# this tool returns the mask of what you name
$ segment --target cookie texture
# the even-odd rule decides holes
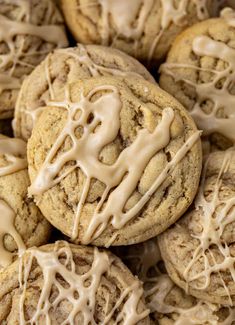
[[[80,42],[86,44],[100,44],[114,47],[120,49],[146,63],[151,61],[157,63],[164,58],[172,43],[176,36],[188,26],[218,13],[218,2],[211,0],[204,1],[164,0],[131,0],[127,1],[123,0],[118,1],[112,0],[61,0],[61,7],[67,24],[75,39]]]
[[[47,0],[21,0],[17,1],[5,0],[1,0],[0,3],[0,83],[0,119],[9,118],[13,116],[17,96],[22,82],[25,76],[29,74],[45,57],[54,48],[67,46],[67,39],[63,25],[63,18],[52,0]]]
[[[167,325],[179,324],[196,325],[214,325],[216,324],[231,325],[235,323],[235,307],[222,306],[215,304],[205,302],[187,294],[171,280],[167,273],[159,250],[157,236],[155,238],[140,244],[118,247],[114,247],[113,250],[123,261],[136,276],[143,282],[145,299],[147,306],[150,310],[150,317],[154,324]]]
[[[225,152],[217,152],[210,154],[205,164],[199,191],[191,210],[176,224],[170,228],[159,237],[160,249],[168,272],[174,282],[194,296],[213,303],[225,304],[235,305],[234,266],[234,231],[233,231],[235,219],[234,201],[235,193],[234,185],[235,165],[235,150],[229,150]]]
[[[156,85],[139,78],[122,79],[107,77],[101,77],[88,80],[82,80],[68,86],[63,101],[53,101],[49,107],[44,109],[36,123],[28,143],[29,174],[32,183],[28,191],[48,220],[76,243],[91,243],[104,246],[137,243],[150,238],[163,231],[173,223],[184,213],[191,203],[197,190],[201,169],[201,151],[200,134],[191,118],[180,104]]]
[[[75,81],[79,79],[101,76],[106,76],[111,75],[126,78],[130,76],[141,77],[154,83],[153,78],[147,70],[137,61],[133,58],[117,50],[101,46],[93,45],[86,45],[78,44],[77,47],[57,50],[52,53],[25,79],[21,88],[17,103],[15,112],[14,129],[15,135],[26,140],[30,137],[35,120],[40,112],[40,108],[47,105],[48,102],[56,98],[58,100],[63,99],[65,86],[67,83]]]
[[[152,314],[153,319],[160,325],[172,325],[176,324],[199,325],[226,325],[235,325],[235,307],[223,306],[203,301],[195,298],[186,294],[183,290],[173,283],[169,276],[165,274],[161,275],[157,276],[155,286],[153,290],[154,292],[151,302],[153,306],[155,305],[157,310]]]
[[[226,8],[221,13],[221,17],[216,19],[210,19],[195,25],[184,31],[175,41],[168,55],[166,62],[160,68],[161,75],[160,80],[160,86],[179,100],[190,113],[194,119],[199,129],[203,130],[204,139],[211,144],[212,149],[226,149],[235,143],[234,121],[235,86],[233,78],[235,70],[235,13],[232,9]]]
[[[26,144],[21,140],[8,138],[1,135],[0,138],[0,214],[1,218],[0,227],[0,268],[5,267],[9,264],[16,258],[18,253],[22,253],[26,248],[37,245],[41,245],[47,242],[49,237],[51,228],[48,222],[43,216],[40,211],[36,206],[32,199],[28,198],[28,194],[27,191],[30,184],[27,168],[26,153]]]
[[[90,247],[70,245],[65,242],[55,242],[57,243],[28,250],[19,261],[15,262],[0,275],[1,286],[0,291],[0,321],[15,324],[26,323],[36,321],[40,325],[49,321],[55,325],[68,323],[73,324],[83,324],[87,323],[102,324],[128,324],[132,323],[140,325],[150,324],[148,314],[149,312],[144,303],[143,290],[141,284],[131,273],[117,257],[106,251]],[[19,270],[23,278],[20,284]]]

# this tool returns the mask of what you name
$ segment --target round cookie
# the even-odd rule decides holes
[[[141,77],[154,83],[153,78],[147,70],[137,61],[133,58],[118,50],[96,45],[90,45],[86,46],[78,43],[77,47],[57,50],[52,53],[25,79],[21,88],[16,106],[15,114],[14,127],[15,135],[26,140],[30,137],[35,119],[42,106],[46,106],[47,102],[55,98],[60,99],[64,97],[64,90],[66,83],[76,81],[80,79],[106,75],[121,76],[125,78],[130,76]]]
[[[63,241],[37,248],[31,248],[24,254],[22,258],[11,265],[0,276],[0,323],[6,321],[11,324],[34,323],[43,325],[47,322],[55,325],[64,324],[133,324],[144,325],[150,324],[148,316],[149,312],[144,303],[143,289],[140,283],[117,257],[106,251],[90,247],[70,245]]]
[[[234,278],[235,246],[234,226],[235,224],[235,189],[234,185],[235,171],[235,151],[230,149],[224,152],[220,151],[216,152],[210,154],[205,164],[199,189],[197,196],[191,210],[176,224],[159,236],[159,243],[162,256],[169,274],[174,282],[194,296],[213,303],[226,304],[235,305],[235,285]]]
[[[164,58],[176,36],[183,30],[192,24],[201,20],[206,19],[218,13],[218,1],[212,0],[201,1],[197,0],[130,0],[61,0],[61,7],[65,17],[66,22],[75,39],[80,42],[86,44],[99,44],[109,46],[120,49],[146,63],[151,61],[158,63]]]
[[[27,192],[29,184],[29,178],[27,169],[26,152],[26,143],[19,139],[10,138],[0,135],[0,214],[1,218],[0,223],[0,269],[7,266],[16,258],[17,254],[22,254],[27,247],[29,247],[46,243],[50,234],[50,226],[47,220],[43,217],[41,213],[34,203],[32,199],[28,198]]]
[[[0,119],[9,118],[13,116],[16,99],[24,77],[30,73],[45,57],[53,49],[59,47],[65,47],[68,45],[66,35],[63,26],[63,20],[60,13],[52,0],[0,0]]]
[[[143,243],[129,246],[125,246],[113,248],[113,250],[123,261],[136,276],[143,282],[145,299],[147,306],[150,310],[150,317],[154,324],[165,325],[181,324],[194,325],[230,325],[235,324],[235,308],[226,307],[202,301],[186,294],[181,288],[174,284],[166,272],[159,249],[156,238]]]
[[[208,20],[195,25],[183,32],[175,41],[168,55],[167,60],[160,68],[161,75],[160,80],[160,86],[179,100],[190,113],[194,119],[199,129],[203,130],[204,138],[211,144],[212,148],[225,149],[234,144],[235,140],[234,118],[235,92],[234,74],[235,72],[235,13],[232,9],[226,8],[221,12],[221,18]]]
[[[191,118],[180,104],[157,86],[143,79],[131,77],[124,79],[104,77],[78,81],[67,86],[63,101],[53,101],[43,110],[36,123],[28,143],[29,174],[32,184],[29,189],[29,194],[33,195],[42,212],[50,222],[77,243],[87,244],[91,243],[102,246],[132,244],[146,240],[165,230],[183,214],[191,203],[197,190],[201,169],[201,151],[200,134]]]

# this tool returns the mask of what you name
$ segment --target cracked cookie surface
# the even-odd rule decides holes
[[[26,154],[26,143],[19,139],[15,139],[0,135],[0,213],[1,217],[0,228],[0,268],[6,266],[27,248],[33,246],[41,245],[47,242],[49,238],[51,226],[36,206],[32,199],[28,198],[28,187],[30,184],[27,167]]]
[[[0,276],[1,285],[0,292],[0,322],[11,324],[31,324],[36,323],[42,325],[49,321],[53,324],[86,324],[90,323],[97,324],[131,324],[145,325],[149,324],[148,310],[145,305],[142,284],[131,273],[119,258],[107,251],[89,247],[72,245],[65,242],[56,242],[56,243],[28,250],[24,255],[5,270]]]
[[[147,307],[150,309],[150,317],[153,321],[153,324],[167,325],[171,325],[175,324],[179,325],[183,324],[192,325],[235,325],[235,307],[229,307],[203,301],[187,294],[171,280],[166,271],[158,246],[158,236],[143,243],[127,246],[116,247],[112,249],[117,256],[119,256],[132,272],[135,275],[143,282],[144,292]]]
[[[52,0],[47,0],[20,0],[16,1],[0,0],[0,119],[10,118],[13,117],[16,99],[23,80],[45,57],[53,49],[59,47],[65,47],[68,45],[63,23],[63,19],[59,11]]]
[[[200,185],[199,190],[191,209],[173,226],[159,236],[159,242],[160,248],[168,273],[175,283],[194,296],[207,301],[226,305],[235,305],[234,265],[235,245],[234,229],[235,219],[235,190],[234,186],[235,164],[235,151],[231,149],[224,152],[220,151],[210,154],[205,164]]]
[[[137,61],[133,58],[120,51],[102,46],[77,44],[77,47],[57,50],[50,54],[24,81],[20,91],[15,110],[14,129],[15,135],[26,140],[30,137],[35,120],[40,112],[40,108],[47,105],[47,103],[55,98],[59,99],[63,97],[66,84],[80,79],[101,76],[106,76],[111,75],[126,78],[129,76],[139,77],[154,82],[153,78],[147,70]]]
[[[217,7],[218,1],[210,0],[203,1],[193,0],[131,0],[127,1],[123,0],[63,0],[61,7],[65,17],[67,24],[75,39],[80,42],[86,44],[100,44],[120,49],[146,63],[151,61],[157,63],[163,59],[170,47],[172,42],[179,33],[192,24],[217,14],[219,9]]]
[[[53,225],[70,237],[73,241],[85,244],[90,243],[103,246],[127,244],[131,244],[143,241],[163,231],[178,219],[185,211],[191,203],[197,190],[201,169],[201,153],[200,134],[193,121],[181,105],[157,86],[142,79],[130,78],[124,80],[116,78],[103,77],[79,81],[68,85],[63,101],[50,102],[50,107],[44,109],[36,123],[28,143],[29,174],[32,182],[29,191],[44,214]]]
[[[226,8],[221,13],[221,18],[207,20],[191,27],[185,31],[177,38],[168,54],[167,60],[160,68],[161,75],[160,80],[160,86],[180,101],[184,107],[188,110],[195,121],[199,129],[203,130],[204,139],[210,144],[211,150],[218,149],[224,150],[233,145],[235,140],[234,125],[234,120],[235,86],[233,78],[235,70],[235,13],[232,9]]]

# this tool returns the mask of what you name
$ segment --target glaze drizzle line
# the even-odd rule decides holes
[[[198,300],[195,304],[187,308],[180,307],[176,304],[177,298],[175,298],[176,289],[183,290],[175,287],[176,286],[167,274],[163,273],[159,267],[159,262],[162,262],[162,260],[157,242],[157,237],[146,242],[137,245],[138,249],[127,251],[122,257],[124,261],[130,265],[132,272],[138,276],[141,281],[143,281],[145,298],[147,306],[152,314],[156,313],[157,316],[153,315],[154,319],[159,317],[160,318],[165,316],[174,319],[174,325],[193,325],[197,324],[220,325],[231,325],[233,320],[235,319],[235,308],[226,307],[227,315],[223,322],[219,317],[222,306]],[[172,304],[168,301],[171,295],[173,298]],[[187,299],[187,296],[183,296],[183,299]]]
[[[235,97],[230,90],[232,84],[234,84],[235,62],[235,50],[222,42],[214,40],[210,37],[204,35],[198,36],[193,40],[192,47],[193,52],[200,57],[210,57],[216,60],[222,60],[225,64],[224,70],[205,69],[188,64],[170,63],[166,63],[161,66],[160,71],[171,76],[177,83],[181,81],[193,87],[196,91],[197,99],[190,113],[194,119],[199,129],[203,130],[203,135],[209,135],[215,132],[217,132],[223,135],[235,143],[235,131],[234,127],[235,121],[235,113],[234,109],[235,105]],[[210,72],[212,75],[212,81],[201,83],[194,82],[185,78],[181,78],[179,73],[177,73],[177,69],[191,69],[199,72]],[[233,10],[226,7],[221,13],[221,16],[230,27],[235,27],[235,14]],[[202,103],[208,100],[213,104],[210,113],[203,112]],[[220,114],[221,109],[223,109],[223,115]],[[221,87],[217,86],[221,83]]]
[[[7,234],[11,236],[14,240],[18,248],[18,255],[21,255],[25,251],[25,246],[21,237],[17,231],[14,224],[15,222],[15,213],[11,207],[4,200],[0,199],[0,214],[1,218],[0,227],[0,268],[8,266],[12,261],[14,254],[5,249],[4,243],[4,239]],[[27,169],[26,150],[26,144],[22,139],[8,138],[0,135],[0,155],[3,156],[5,161],[3,166],[0,166],[0,177],[6,176],[21,170]]]
[[[63,247],[58,247],[58,241],[52,252],[47,252],[36,248],[32,248],[27,251],[27,259],[23,256],[20,261],[19,270],[19,280],[21,292],[19,308],[20,320],[20,325],[32,325],[37,324],[39,320],[44,320],[46,325],[50,325],[52,320],[51,317],[54,311],[58,309],[62,303],[68,302],[71,307],[66,318],[60,325],[72,324],[73,325],[77,324],[76,320],[78,316],[82,317],[82,324],[87,325],[96,325],[95,317],[96,305],[96,296],[102,280],[110,271],[114,260],[105,252],[99,252],[97,248],[94,248],[93,262],[89,270],[82,274],[78,274],[76,270],[76,265],[73,257],[73,253],[69,245],[65,242]],[[120,295],[116,303],[110,311],[105,310],[104,319],[101,324],[108,325],[110,320],[113,319],[115,313],[118,311],[114,324],[118,324],[121,322],[126,325],[133,325],[148,316],[149,311],[138,312],[138,306],[143,294],[143,290],[140,285],[139,281],[135,280],[132,285],[126,288]],[[37,305],[31,318],[26,320],[24,314],[24,309],[27,292],[29,278],[33,263],[35,259],[41,270],[43,278],[42,287]],[[67,286],[63,286],[58,279],[58,274],[67,282]],[[108,293],[104,298],[108,308],[111,293]],[[55,298],[51,299],[52,290],[57,289],[57,294]],[[62,255],[65,259],[65,263],[61,262]]]
[[[206,290],[210,284],[212,274],[214,273],[218,274],[222,285],[224,288],[229,299],[230,304],[232,305],[231,295],[221,273],[222,272],[228,272],[235,282],[235,271],[234,269],[235,257],[231,255],[230,249],[227,243],[222,238],[225,228],[235,220],[235,197],[221,199],[219,194],[223,185],[222,180],[224,176],[228,171],[231,163],[232,155],[234,154],[233,150],[227,150],[225,153],[224,159],[216,180],[213,191],[213,195],[211,199],[207,200],[204,195],[207,167],[210,161],[210,155],[207,161],[204,168],[198,194],[195,200],[195,209],[201,212],[199,223],[201,227],[201,232],[192,236],[198,240],[198,244],[194,252],[191,260],[185,270],[183,274],[185,281],[193,288],[200,290]],[[202,261],[203,267],[201,271],[193,272],[194,265],[200,261]],[[215,246],[217,248],[220,258],[218,262],[211,248]],[[200,281],[200,285],[196,285],[198,280]]]
[[[5,54],[0,54],[0,95],[4,90],[13,89],[19,89],[21,84],[21,78],[15,75],[15,69],[17,65],[28,67],[34,69],[33,65],[25,62],[21,59],[30,56],[35,56],[48,53],[48,51],[41,52],[39,51],[33,51],[26,53],[24,52],[25,42],[24,38],[20,39],[20,44],[17,48],[15,43],[14,38],[21,35],[29,35],[36,36],[47,42],[55,44],[60,47],[64,47],[68,45],[66,35],[62,27],[55,25],[45,25],[37,26],[30,23],[30,8],[29,1],[24,0],[20,0],[14,3],[21,8],[18,19],[20,21],[14,21],[0,14],[0,43],[2,42],[6,44],[9,49],[9,52]],[[6,71],[9,65],[11,65],[9,72]],[[23,23],[22,19],[26,20]],[[49,11],[51,10],[49,5]]]
[[[99,154],[104,147],[116,139],[120,128],[120,113],[122,106],[118,89],[112,86],[107,86],[96,87],[85,96],[82,92],[80,101],[76,103],[71,102],[69,91],[67,87],[65,102],[51,102],[48,106],[65,108],[68,112],[66,124],[48,154],[36,177],[29,188],[29,195],[41,195],[47,190],[54,186],[76,168],[80,168],[86,177],[85,183],[81,194],[75,215],[72,238],[77,239],[81,213],[87,198],[92,178],[97,179],[103,183],[106,187],[85,232],[82,243],[87,244],[101,235],[110,223],[115,229],[121,229],[126,223],[134,218],[175,167],[179,163],[200,137],[199,131],[190,136],[172,159],[164,168],[161,173],[155,180],[149,189],[132,208],[124,212],[127,201],[134,191],[148,163],[154,155],[170,143],[170,127],[174,117],[174,112],[172,108],[165,108],[162,113],[162,119],[152,132],[141,128],[132,144],[121,152],[115,163],[109,165],[102,163],[99,159]],[[72,148],[56,157],[59,150],[68,136],[72,142]],[[76,163],[63,173],[59,173],[64,165],[71,161]],[[78,127],[82,127],[83,133],[79,139],[75,133]],[[96,101],[91,101],[92,96],[102,94]],[[91,113],[94,118],[88,123]],[[80,117],[76,118],[79,111]]]

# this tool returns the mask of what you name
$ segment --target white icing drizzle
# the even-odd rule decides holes
[[[234,267],[235,259],[231,254],[229,246],[222,238],[226,226],[235,221],[235,211],[234,207],[235,203],[235,197],[221,199],[219,196],[220,191],[223,186],[222,179],[223,175],[228,171],[234,151],[228,149],[225,153],[223,163],[214,186],[213,195],[211,199],[207,200],[204,195],[205,184],[207,168],[211,156],[208,157],[203,172],[198,194],[195,200],[195,209],[200,211],[200,218],[197,222],[200,226],[202,232],[191,235],[198,240],[198,245],[193,253],[192,258],[185,270],[183,274],[186,282],[192,287],[198,290],[205,290],[210,284],[212,274],[217,274],[232,306],[232,302],[229,290],[224,281],[221,272],[229,272],[234,282],[235,280],[235,271]],[[217,263],[214,255],[211,249],[211,246],[217,247],[219,253],[222,259],[223,260]],[[194,273],[194,265],[200,261],[203,263],[201,272],[198,270]],[[200,279],[200,285],[194,282]]]
[[[18,255],[20,256],[25,250],[25,246],[23,241],[21,237],[17,231],[14,224],[15,217],[15,213],[8,204],[4,201],[0,199],[0,214],[1,218],[0,225],[0,268],[8,266],[12,261],[14,254],[5,249],[4,242],[4,238],[7,234],[11,236],[14,240],[18,248]]]
[[[108,45],[109,43],[110,30],[109,19],[109,15],[111,15],[117,30],[117,35],[123,36],[134,40],[138,40],[141,36],[143,32],[145,22],[148,17],[153,6],[154,2],[153,0],[128,0],[130,1],[121,0],[117,1],[113,0],[98,0],[98,1],[102,8],[102,22],[103,20],[102,29],[102,40],[104,45]],[[137,23],[135,27],[133,26],[133,22],[137,19]]]
[[[36,36],[49,43],[55,43],[59,47],[64,47],[68,45],[66,35],[62,27],[55,25],[43,25],[39,26],[29,23],[30,11],[29,1],[19,0],[21,1],[13,2],[22,9],[18,18],[20,20],[25,19],[25,21],[15,21],[8,19],[7,17],[0,14],[0,43],[3,42],[8,46],[9,50],[8,54],[0,54],[0,95],[4,90],[11,89],[20,89],[21,78],[14,75],[16,65],[19,65],[34,68],[34,66],[21,60],[22,57],[39,55],[48,53],[49,52],[32,51],[34,52],[24,53],[24,39],[22,38],[20,46],[16,49],[14,38],[19,35],[29,35]],[[9,65],[12,65],[11,69],[7,72]]]
[[[142,75],[133,71],[125,71],[117,68],[105,67],[95,63],[92,59],[87,50],[85,46],[81,44],[77,44],[77,48],[72,48],[58,49],[53,52],[56,53],[60,53],[71,57],[75,59],[78,64],[84,66],[89,72],[90,76],[95,77],[102,76],[106,74],[113,76],[127,77],[130,76],[140,78],[144,78]],[[50,65],[51,60],[53,59],[53,55],[49,54],[45,60],[45,73],[49,88],[49,92],[50,100],[55,100],[55,94],[51,80]],[[21,112],[26,114],[30,116],[32,120],[32,125],[34,125],[38,117],[45,107],[39,107],[33,108],[30,106],[25,109],[21,108]],[[155,82],[153,78],[151,82]]]
[[[177,325],[201,325],[205,324],[210,325],[231,325],[234,319],[235,315],[235,308],[226,307],[228,315],[224,321],[219,320],[219,316],[220,305],[216,305],[198,300],[196,304],[191,307],[187,308],[178,307],[177,305],[171,305],[166,302],[167,297],[175,285],[171,280],[168,275],[162,274],[156,278],[154,287],[146,293],[146,297],[148,300],[148,296],[151,296],[150,303],[149,301],[148,306],[152,312],[157,312],[161,314],[173,314],[175,319],[174,324]]]
[[[162,261],[159,248],[157,242],[157,238],[155,238],[139,244],[135,245],[133,248],[131,247],[124,252],[124,254],[121,253],[121,257],[123,261],[127,264],[133,273],[143,282],[144,286],[144,293],[146,301],[148,307],[152,313],[157,312],[165,314],[167,313],[171,313],[174,311],[174,307],[166,304],[165,299],[175,285],[173,283],[167,274],[162,274],[162,271],[158,268],[158,263]]]
[[[7,162],[7,163],[9,163],[4,166],[0,166],[0,176],[4,176],[24,169],[27,168],[26,151],[26,144],[23,140],[14,138],[9,138],[0,136],[0,155],[2,155]]]
[[[167,301],[167,297],[176,289],[175,285],[167,274],[163,274],[157,264],[162,260],[160,254],[157,242],[157,238],[156,238],[140,244],[136,245],[136,249],[131,248],[123,253],[122,259],[127,262],[134,274],[138,275],[139,279],[144,282],[144,293],[147,305],[151,313],[157,313],[157,315],[168,315],[168,317],[174,319],[174,325],[201,325],[205,324],[210,325],[231,325],[235,317],[235,308],[226,307],[228,315],[224,321],[219,321],[218,312],[221,306],[198,300],[192,307],[185,308],[180,307],[176,304],[171,304]],[[187,297],[182,298],[187,300]]]
[[[102,10],[102,34],[101,32],[102,42],[105,45],[109,45],[110,41],[110,35],[111,31],[110,24],[110,16],[112,17],[116,32],[116,36],[114,36],[114,40],[120,36],[122,36],[135,41],[135,47],[137,50],[139,40],[143,34],[146,20],[150,14],[154,4],[154,0],[118,0],[120,1],[112,0],[98,0],[98,2],[101,6]],[[175,7],[174,0],[160,0],[162,13],[161,20],[161,30],[156,36],[149,52],[149,60],[151,60],[157,45],[164,32],[169,26],[172,23],[181,26],[187,24],[186,18],[187,14],[187,8],[191,0],[180,0],[177,8]],[[209,16],[207,9],[207,0],[193,0],[194,5],[196,6],[198,19],[200,20],[208,18]]]
[[[106,187],[85,232],[82,243],[87,244],[102,234],[109,223],[116,229],[120,229],[136,216],[175,167],[179,163],[200,137],[200,132],[195,132],[178,151],[171,161],[167,163],[161,173],[154,181],[150,188],[132,208],[124,212],[125,205],[135,189],[148,163],[155,154],[167,146],[170,141],[170,127],[174,117],[174,111],[170,108],[164,108],[162,118],[152,133],[145,129],[140,130],[132,144],[123,150],[114,164],[110,165],[103,164],[99,159],[99,154],[104,147],[116,139],[120,128],[120,121],[119,116],[122,105],[117,88],[108,86],[95,87],[86,97],[82,92],[80,101],[76,103],[71,102],[69,92],[67,88],[65,102],[52,102],[48,105],[55,107],[61,107],[68,110],[67,121],[62,131],[47,155],[45,160],[29,189],[29,195],[40,195],[57,184],[72,171],[76,168],[80,168],[86,177],[85,182],[76,211],[72,236],[73,240],[77,238],[80,218],[84,204],[87,198],[92,178],[97,179],[103,183]],[[72,141],[72,148],[55,159],[56,155],[68,136]],[[75,161],[74,165],[64,173],[59,174],[63,166],[69,161]],[[92,96],[102,91],[109,91],[95,101],[91,101]],[[78,139],[74,132],[80,125],[83,129],[83,135]],[[93,120],[88,124],[88,117],[93,114]],[[79,110],[80,118],[74,119]]]
[[[122,259],[129,267],[133,274],[137,275],[139,279],[143,282],[144,286],[144,293],[148,307],[152,313],[156,311],[163,313],[171,313],[172,308],[166,305],[164,300],[173,287],[174,285],[168,276],[168,275],[162,273],[157,264],[162,261],[159,248],[157,242],[157,238],[155,238],[139,244],[132,247],[126,249],[123,255],[122,250],[120,254]]]
[[[222,70],[203,69],[189,64],[166,63],[161,66],[160,71],[173,77],[176,82],[182,81],[191,86],[196,90],[197,99],[190,113],[194,119],[199,129],[203,130],[205,135],[209,135],[215,132],[217,132],[223,135],[235,143],[235,130],[234,126],[235,120],[235,113],[234,109],[235,101],[235,96],[231,93],[229,89],[234,82],[235,64],[235,50],[224,43],[202,35],[203,36],[198,36],[193,40],[192,49],[195,54],[201,57],[207,56],[217,60],[221,60],[228,65]],[[183,78],[177,73],[177,69],[182,69],[181,68],[197,70],[199,72],[210,72],[214,78],[211,81],[203,83],[199,83]],[[235,13],[231,9],[227,8],[222,11],[222,16],[230,26],[235,26]],[[214,104],[210,113],[204,112],[200,104],[209,99]],[[221,109],[223,109],[223,117],[218,115]],[[216,86],[222,81],[225,83],[220,87]]]
[[[124,70],[109,67],[105,67],[95,63],[92,59],[87,50],[85,46],[81,44],[77,44],[77,48],[72,48],[58,49],[54,52],[59,53],[72,57],[76,60],[79,65],[83,65],[89,72],[90,76],[95,77],[103,76],[106,74],[113,76],[127,77],[129,76],[141,78],[145,78],[143,76],[133,71],[122,71]],[[45,69],[45,73],[47,81],[49,86],[50,100],[54,100],[55,96],[51,80],[50,71],[50,62],[52,58],[52,54],[49,54],[46,59]]]
[[[188,15],[187,9],[189,5],[191,0],[180,0],[177,8],[175,7],[174,0],[160,0],[162,9],[161,24],[161,28],[160,32],[156,36],[153,42],[149,52],[148,58],[149,62],[152,58],[156,48],[162,36],[172,23],[177,26],[185,26],[188,24],[187,17],[187,13]],[[209,14],[207,10],[207,0],[193,0],[194,5],[196,6],[198,19],[201,20],[209,18]]]
[[[168,28],[171,23],[173,23],[178,26],[183,26],[188,23],[185,19],[187,15],[187,7],[189,6],[190,2],[189,0],[180,0],[177,8],[175,7],[174,0],[160,0],[161,2],[162,10],[161,25],[162,29],[164,29]],[[209,18],[209,14],[207,10],[207,0],[193,0],[194,5],[196,6],[198,19],[201,20]]]
[[[77,52],[75,48],[59,49],[54,52],[57,53],[62,53],[69,56],[74,57],[76,60],[80,65],[84,65],[89,71],[89,72],[92,77],[96,77],[105,75],[105,73],[110,75],[124,77],[133,76],[141,78],[143,78],[143,76],[133,71],[124,71],[120,69],[108,67],[105,67],[95,63],[92,59],[87,50],[85,46],[81,44],[77,44],[77,47],[80,53]]]
[[[94,248],[94,255],[92,264],[89,270],[83,274],[76,273],[76,265],[73,258],[73,252],[67,243],[62,247],[58,248],[57,242],[54,251],[47,252],[36,248],[32,248],[27,251],[27,259],[22,256],[19,268],[19,280],[21,292],[19,308],[20,321],[20,325],[32,325],[37,324],[39,320],[44,320],[45,325],[51,325],[51,316],[59,307],[61,303],[67,301],[72,307],[67,317],[61,325],[69,324],[73,325],[77,324],[76,318],[79,314],[83,319],[82,324],[87,325],[93,325],[97,324],[95,320],[96,295],[101,283],[102,277],[109,273],[111,269],[113,261],[106,252],[99,252],[97,248]],[[145,310],[139,314],[138,310],[138,306],[143,294],[143,290],[140,285],[139,281],[135,280],[132,285],[128,287],[123,291],[113,307],[109,312],[105,309],[105,315],[102,324],[107,325],[118,311],[114,324],[134,325],[143,319],[148,316],[149,311]],[[34,259],[40,267],[43,277],[43,282],[39,298],[36,309],[30,319],[26,320],[24,314],[24,309],[30,273]],[[49,299],[54,286],[59,291],[54,299]],[[58,280],[58,274],[68,283],[66,287],[62,285]],[[107,309],[110,299],[109,294],[104,298],[107,304]],[[61,256],[65,256],[65,263],[61,263]]]
[[[229,26],[234,27],[235,27],[235,11],[231,8],[227,7],[222,10],[220,14],[221,18],[225,19],[225,20]]]
[[[5,267],[11,263],[13,258],[13,254],[5,249],[3,241],[6,234],[9,234],[15,241],[17,245],[19,256],[25,250],[25,246],[19,234],[15,228],[14,222],[15,218],[15,213],[12,209],[4,200],[0,199],[0,214],[1,218],[0,225],[0,268]],[[0,166],[0,176],[5,176],[24,169],[27,168],[27,161],[25,157],[26,155],[26,144],[23,140],[19,139],[13,139],[2,136],[0,136],[0,155],[3,156],[7,163],[6,165]]]

